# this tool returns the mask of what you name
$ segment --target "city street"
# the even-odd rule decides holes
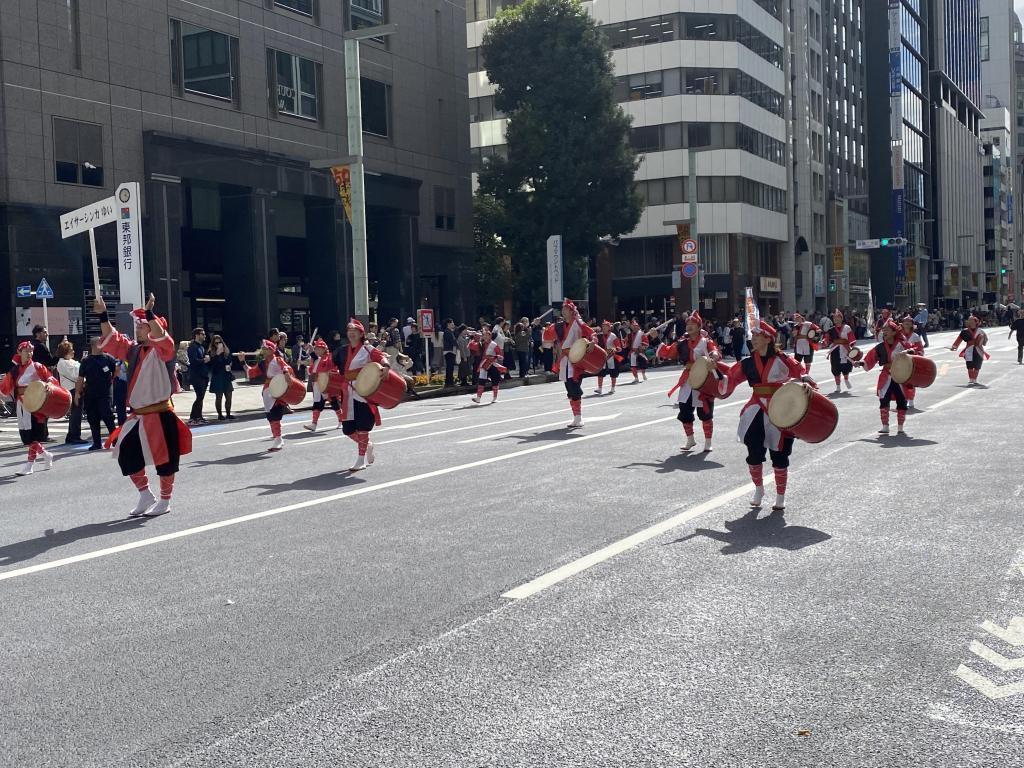
[[[150,520],[126,518],[137,494],[108,454],[63,451],[51,471],[15,478],[21,452],[0,453],[0,657],[2,661],[0,748],[6,766],[177,766],[195,768],[334,766],[828,766],[1011,766],[1024,760],[1024,499],[1019,460],[1023,371],[1004,329],[993,329],[979,388],[968,388],[962,360],[947,349],[955,334],[930,335],[939,379],[919,395],[904,436],[878,436],[877,371],[853,373],[854,391],[835,396],[840,425],[828,442],[794,447],[785,516],[749,512],[749,478],[735,428],[748,386],[716,406],[714,452],[687,456],[670,389],[680,369],[651,369],[649,382],[632,386],[628,372],[614,395],[592,396],[593,379],[585,381],[584,429],[566,431],[569,412],[561,383],[514,388],[493,405],[474,406],[466,396],[402,404],[373,432],[377,462],[364,473],[347,472],[356,450],[327,411],[315,436],[301,428],[306,412],[286,417],[284,451],[268,455],[269,430],[262,418],[195,429],[195,451],[183,459],[170,515]],[[830,394],[828,360],[819,352],[811,373]]]

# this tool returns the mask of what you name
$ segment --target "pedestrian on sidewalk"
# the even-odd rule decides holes
[[[458,367],[458,375],[459,383],[464,386],[470,386],[472,383],[473,365],[472,356],[470,349],[470,344],[474,338],[470,330],[467,326],[463,325],[457,329],[457,346],[459,354]]]
[[[189,362],[188,353],[189,341],[181,341],[178,346],[176,353],[175,373],[180,387],[182,391],[187,391],[190,389],[189,376]]]
[[[76,384],[75,399],[83,406],[92,436],[92,442],[89,450],[102,450],[100,423],[106,424],[108,435],[114,434],[115,424],[111,401],[111,390],[118,362],[111,356],[100,349],[101,337],[93,337],[90,341],[90,353],[82,362]]]
[[[235,420],[231,412],[232,407],[233,387],[234,376],[232,372],[232,358],[230,350],[220,335],[214,334],[211,341],[210,350],[210,392],[215,395],[215,405],[219,420]]]
[[[918,311],[914,318],[914,322],[916,326],[917,332],[921,337],[925,348],[929,346],[928,336],[927,332],[929,321],[929,314],[925,304],[918,304]]]
[[[513,332],[514,348],[517,359],[520,379],[525,379],[529,372],[529,365],[530,351],[532,343],[532,338],[529,318],[523,316],[515,327]]]
[[[80,365],[74,356],[74,348],[71,342],[65,337],[58,346],[58,361],[56,367],[61,386],[65,388],[72,396],[72,405],[67,417],[69,421],[65,444],[76,445],[84,444],[86,442],[81,436],[81,424],[82,410],[75,395]]]
[[[310,352],[306,345],[302,334],[298,334],[294,344],[291,349],[291,354],[295,369],[297,378],[304,382],[307,380],[307,369],[310,364]]]
[[[1024,364],[1024,309],[1016,311],[1016,318],[1010,326],[1010,330],[1007,339],[1011,338],[1016,332],[1018,349],[1017,351],[1018,365]]]
[[[189,426],[200,426],[208,423],[203,417],[203,408],[205,395],[210,382],[210,356],[207,351],[206,342],[206,334],[203,328],[198,327],[193,330],[191,343],[188,348],[188,353],[190,380],[195,396],[190,415]]]
[[[455,386],[454,373],[458,353],[457,344],[457,339],[454,319],[448,318],[445,322],[445,329],[443,333],[443,353],[445,365],[445,380],[444,387],[450,388]]]

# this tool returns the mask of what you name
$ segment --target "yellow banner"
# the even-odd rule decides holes
[[[342,201],[344,210],[347,218],[351,223],[352,219],[352,200],[351,177],[351,168],[347,165],[341,166],[331,166],[331,173],[338,187],[339,195]]]

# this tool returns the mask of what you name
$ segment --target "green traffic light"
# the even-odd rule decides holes
[[[881,246],[884,247],[888,247],[889,243],[889,239],[887,238],[882,238],[881,241]]]

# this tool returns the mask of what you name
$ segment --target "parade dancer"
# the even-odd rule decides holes
[[[642,375],[643,381],[647,381],[646,369],[647,365],[647,359],[645,354],[648,344],[648,337],[634,317],[630,324],[630,331],[627,342],[627,346],[630,351],[630,370],[633,376],[633,383],[637,384],[641,382],[639,376]]]
[[[94,310],[99,317],[102,337],[99,350],[127,363],[129,372],[127,403],[131,409],[128,419],[117,431],[114,453],[123,475],[129,477],[139,493],[139,500],[129,516],[155,517],[169,512],[175,478],[179,468],[180,457],[192,451],[192,433],[174,411],[172,396],[178,389],[175,373],[176,350],[174,340],[167,332],[167,320],[152,313],[156,298],[150,293],[144,309],[133,309],[134,340],[122,334],[110,323],[105,302],[100,296],[94,300]],[[153,465],[160,480],[160,497],[157,501],[151,492],[146,472],[146,465]]]
[[[374,447],[370,439],[370,433],[375,426],[381,423],[379,409],[360,395],[355,389],[354,384],[362,368],[371,363],[378,363],[386,367],[390,365],[389,356],[367,343],[365,329],[359,320],[352,318],[347,325],[348,346],[340,348],[335,354],[335,362],[343,372],[345,380],[343,395],[343,405],[344,419],[342,423],[342,431],[357,444],[358,455],[355,463],[350,468],[350,472],[359,472],[375,462]]]
[[[794,357],[798,362],[802,362],[809,372],[813,359],[813,353],[817,346],[815,339],[820,338],[821,328],[815,324],[806,320],[802,314],[794,311],[793,319]]]
[[[876,393],[880,401],[880,412],[881,424],[879,435],[888,435],[890,431],[890,402],[895,401],[897,413],[897,434],[905,435],[905,423],[908,406],[908,397],[904,386],[893,381],[890,374],[890,368],[894,355],[900,352],[915,353],[903,340],[900,328],[891,318],[881,329],[882,340],[871,349],[858,364],[868,371],[877,365],[881,366],[876,389]]]
[[[746,381],[752,389],[752,395],[741,411],[738,434],[748,451],[746,460],[755,491],[749,504],[756,509],[761,506],[764,494],[763,465],[767,454],[773,466],[776,488],[776,499],[771,511],[778,513],[784,512],[790,458],[795,437],[774,426],[768,418],[768,407],[773,394],[788,381],[799,379],[812,386],[815,382],[806,376],[805,367],[775,347],[776,329],[762,319],[759,325],[751,329],[751,355],[732,365],[727,380],[720,383],[720,391],[725,392]]]
[[[311,346],[312,352],[312,360],[308,370],[312,386],[313,402],[311,416],[311,423],[302,425],[304,429],[313,432],[317,432],[318,422],[328,400],[319,385],[318,378],[321,373],[330,373],[338,370],[331,355],[327,343],[322,339],[318,337]],[[335,412],[338,421],[335,429],[341,429],[343,418],[340,398],[332,397],[329,402],[331,409]]]
[[[847,390],[853,389],[850,379],[853,364],[849,357],[850,350],[855,344],[855,333],[846,322],[841,311],[836,309],[833,314],[833,326],[825,335],[825,341],[829,345],[828,354],[835,385],[834,393],[841,393],[841,376]]]
[[[477,384],[477,394],[471,398],[472,402],[479,404],[489,381],[492,392],[491,404],[497,401],[502,376],[509,370],[503,364],[503,346],[493,337],[491,329],[483,328],[480,340],[471,342],[470,348],[474,358],[478,363],[476,372]]]
[[[1006,339],[1012,338],[1013,334],[1016,333],[1018,350],[1017,348],[1018,365],[1024,365],[1024,310],[1017,310],[1016,317],[1010,326],[1010,330]]]
[[[566,298],[560,311],[565,322],[557,327],[557,341],[559,348],[556,366],[560,381],[564,383],[574,420],[566,428],[582,428],[583,422],[581,410],[582,390],[581,382],[584,372],[576,368],[569,359],[569,350],[574,343],[581,338],[589,339],[594,337],[594,331],[581,318],[574,303]]]
[[[607,353],[607,358],[605,366],[598,374],[598,385],[594,392],[599,395],[603,395],[603,382],[606,375],[610,378],[611,383],[610,394],[615,392],[618,374],[618,368],[622,358],[620,354],[623,345],[617,334],[613,333],[611,321],[606,320],[602,322],[601,331],[597,336],[598,343]]]
[[[882,342],[882,332],[884,327],[891,319],[891,311],[889,307],[885,307],[880,311],[880,316],[876,319],[873,331],[876,342]]]
[[[277,375],[283,374],[294,375],[292,368],[285,360],[281,351],[275,341],[267,339],[262,342],[258,366],[264,377],[262,392],[262,399],[267,420],[269,424],[273,440],[268,452],[278,452],[284,447],[281,423],[284,415],[288,410],[287,405],[283,400],[275,399],[270,391],[270,384]]]
[[[679,413],[677,418],[681,422],[687,440],[681,450],[690,451],[696,446],[694,427],[695,415],[701,421],[705,440],[703,449],[704,453],[712,451],[714,398],[692,388],[688,381],[691,369],[698,358],[708,358],[717,363],[721,359],[721,355],[714,341],[702,332],[702,320],[698,312],[693,312],[685,322],[685,335],[676,341],[677,360],[684,365],[684,370],[675,386],[668,393],[669,398],[678,390]]]
[[[42,469],[51,469],[54,458],[52,454],[44,449],[42,442],[46,436],[47,417],[40,413],[36,414],[30,413],[23,404],[23,397],[26,387],[36,381],[48,382],[60,386],[45,364],[33,362],[33,345],[31,341],[23,341],[18,346],[12,360],[13,365],[0,383],[0,394],[15,399],[19,433],[23,444],[28,450],[26,463],[15,473],[20,476],[33,474],[35,462],[40,459],[43,463]]]
[[[966,343],[964,350],[960,352],[960,357],[964,358],[969,378],[969,386],[978,386],[978,378],[983,360],[989,359],[990,355],[985,350],[985,346],[988,342],[987,334],[979,327],[979,319],[971,314],[966,321],[966,328],[963,329],[950,349],[956,351],[962,341]]]
[[[922,338],[915,329],[915,319],[908,314],[901,320],[901,340],[905,347],[919,355],[924,355],[924,344]],[[907,406],[908,410],[915,410],[914,400],[916,393],[916,387],[908,385],[904,385],[904,389],[907,399]]]

